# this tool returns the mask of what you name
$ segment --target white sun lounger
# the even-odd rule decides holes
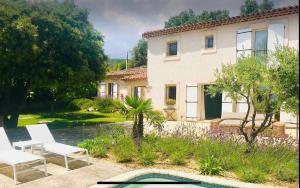
[[[78,158],[72,160],[68,160],[68,155],[75,153],[81,152],[85,152],[86,156],[84,158],[85,158],[87,163],[89,164],[89,160],[88,150],[77,147],[59,143],[56,142],[46,124],[39,124],[37,125],[30,125],[26,126],[27,129],[32,139],[32,140],[41,142],[45,145],[43,145],[45,151],[63,156],[65,161],[65,166],[68,171],[69,169],[68,163],[74,161],[78,160],[83,158]]]
[[[47,176],[47,174],[46,159],[37,155],[35,155],[16,150],[12,147],[9,140],[3,127],[0,127],[0,163],[4,163],[9,165],[13,167],[13,171],[14,183],[17,184],[17,174],[23,173],[34,169],[28,169],[16,172],[16,166],[20,164],[25,164],[31,162],[42,161],[44,164],[44,168],[45,176]]]

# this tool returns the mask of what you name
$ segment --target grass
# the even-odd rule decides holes
[[[20,115],[18,125],[18,127],[24,127],[25,125],[36,124],[42,122],[48,122],[49,127],[50,126],[54,126],[59,128],[76,126],[79,125],[92,125],[104,123],[112,123],[125,121],[125,119],[121,114],[115,113],[90,112],[86,111],[71,111],[67,112],[62,112],[46,113],[24,114]]]

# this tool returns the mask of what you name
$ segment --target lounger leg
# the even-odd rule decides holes
[[[68,164],[67,155],[64,155],[65,165],[66,169],[69,170]]]
[[[46,159],[44,159],[44,168],[45,176],[49,175],[48,174],[47,172]]]
[[[17,166],[13,165],[13,170],[14,182],[16,186],[17,184],[17,180],[16,167]]]

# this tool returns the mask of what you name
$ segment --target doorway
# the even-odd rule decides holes
[[[219,93],[215,96],[211,96],[207,90],[208,90],[209,85],[204,85],[204,95],[205,113],[205,119],[210,120],[210,119],[221,118],[222,108],[222,95],[223,94]]]

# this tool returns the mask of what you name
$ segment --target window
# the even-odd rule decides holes
[[[176,100],[176,86],[167,86],[166,89],[166,98],[167,100],[170,99]]]
[[[108,96],[113,97],[114,91],[114,83],[108,83]]]
[[[142,94],[142,88],[140,87],[134,87],[133,90],[133,96],[137,98],[141,98]]]
[[[100,86],[100,97],[105,97],[106,95],[105,91],[106,89],[106,83],[103,81],[101,81]]]
[[[168,43],[168,51],[167,55],[170,56],[176,56],[177,54],[177,40],[176,42],[172,42]]]
[[[265,30],[263,31],[256,31],[255,34],[255,50],[254,52],[256,56],[266,55],[267,53],[267,31]]]
[[[214,48],[214,36],[206,36],[205,39],[205,48],[207,49]]]

